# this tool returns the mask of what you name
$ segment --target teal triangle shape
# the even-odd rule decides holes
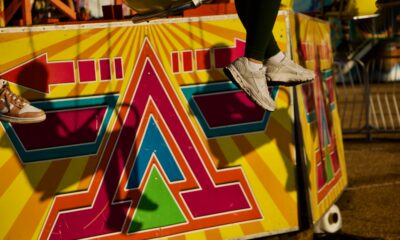
[[[147,181],[147,183],[129,228],[129,233],[134,232],[151,229],[174,225],[187,222],[174,198],[160,174],[157,168],[153,167],[150,176]]]

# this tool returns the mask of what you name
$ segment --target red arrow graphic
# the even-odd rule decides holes
[[[245,41],[239,39],[235,39],[235,46],[233,47],[226,47],[216,48],[214,49],[215,59],[215,67],[218,68],[223,68],[230,64],[232,62],[237,58],[244,55],[245,45]]]
[[[74,65],[73,61],[48,62],[47,53],[45,53],[33,59],[23,63],[1,74],[0,73],[0,78],[3,78],[11,82],[45,93],[49,93],[49,85],[53,84],[68,83],[75,83],[74,69]]]

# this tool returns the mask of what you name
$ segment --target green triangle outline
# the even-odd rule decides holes
[[[129,233],[174,225],[187,222],[186,218],[182,212],[164,180],[155,166],[153,166],[149,178],[148,178],[144,189],[128,231]]]

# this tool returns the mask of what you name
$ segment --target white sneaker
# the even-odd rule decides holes
[[[9,88],[7,80],[0,79],[0,121],[6,121],[12,123],[25,123],[23,124],[32,123],[36,123],[44,121],[46,119],[46,115],[44,111],[33,106],[24,98],[13,93]]]
[[[270,59],[266,61],[265,65],[267,69],[266,70],[267,77],[268,81],[268,84],[273,85],[285,85],[292,86],[304,83],[311,81],[315,79],[315,74],[314,72],[299,65],[295,63],[291,60],[285,56],[283,60],[279,62]]]
[[[253,71],[249,70],[248,65],[248,59],[244,57],[240,57],[232,63],[225,68],[224,67],[224,72],[230,80],[237,83],[245,92],[252,99],[260,106],[264,109],[270,111],[274,111],[276,107],[276,103],[271,97],[268,89],[265,70],[265,67],[263,67],[257,71]]]

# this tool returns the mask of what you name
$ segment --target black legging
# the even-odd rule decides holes
[[[235,4],[238,15],[242,23],[246,30],[246,42],[245,57],[251,58],[262,61],[278,53],[280,50],[272,33],[272,31],[280,6],[281,0],[235,0]]]

